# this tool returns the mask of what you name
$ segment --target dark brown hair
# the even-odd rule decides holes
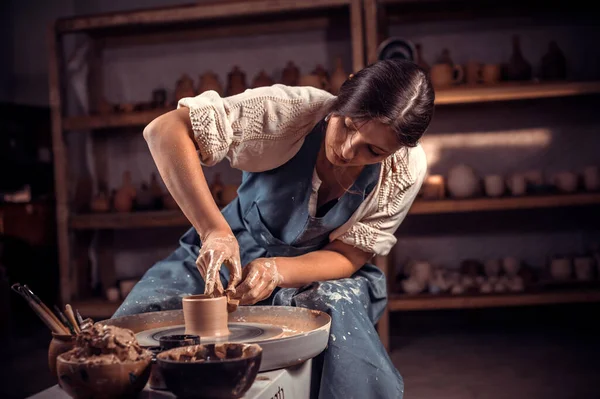
[[[346,80],[340,89],[335,102],[330,113],[350,118],[356,123],[376,120],[391,127],[396,134],[399,142],[402,146],[411,147],[416,146],[429,125],[433,116],[435,94],[428,75],[423,69],[413,62],[400,59],[390,59],[377,62],[368,66]]]

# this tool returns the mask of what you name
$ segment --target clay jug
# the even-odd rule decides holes
[[[524,57],[521,50],[520,38],[518,35],[514,35],[512,39],[512,54],[506,68],[507,79],[515,81],[521,81],[530,80],[532,77],[532,69],[531,65]]]
[[[109,211],[110,207],[109,199],[104,191],[100,191],[93,199],[90,207],[93,212],[105,212]]]
[[[216,91],[220,96],[223,94],[223,89],[217,75],[213,71],[208,71],[203,74],[199,77],[198,94],[200,94],[207,91],[212,90]]]
[[[346,80],[348,76],[343,67],[342,58],[338,56],[336,59],[336,68],[333,73],[331,77],[331,93],[337,95],[341,87]]]
[[[239,186],[231,184],[227,184],[226,186],[225,184],[221,195],[222,202],[222,206],[224,206],[228,204],[232,201],[237,197],[237,190]]]
[[[246,80],[246,75],[236,64],[228,74],[227,96],[231,96],[242,93],[247,89]]]
[[[258,75],[257,75],[253,81],[252,87],[254,88],[261,87],[270,86],[274,83],[270,76],[263,70],[262,69]]]
[[[445,64],[454,65],[452,58],[450,57],[450,53],[448,49],[447,48],[443,48],[441,53],[436,62],[436,64]]]
[[[559,47],[556,41],[550,41],[547,52],[543,56],[540,63],[540,79],[548,81],[557,80],[565,80],[567,74],[566,59],[562,51]]]
[[[114,205],[115,209],[119,212],[127,212],[131,211],[136,194],[136,190],[131,181],[131,175],[129,171],[125,171],[123,174],[123,179],[121,187],[116,191],[114,199]]]
[[[300,74],[299,70],[296,65],[292,61],[288,61],[288,62],[282,73],[282,79],[281,83],[290,86],[297,86],[300,78]]]
[[[152,173],[151,175],[150,186],[150,190],[153,200],[154,206],[156,209],[160,208],[162,201],[163,194],[164,194],[162,189],[158,181],[156,173]]]
[[[136,198],[136,204],[139,209],[144,210],[148,210],[153,208],[154,203],[152,194],[147,183],[142,181],[140,191]]]
[[[193,81],[189,75],[183,74],[177,82],[175,90],[175,96],[176,102],[183,98],[190,97],[194,97],[196,94]]]
[[[419,42],[415,45],[416,53],[416,58],[415,63],[425,70],[428,73],[430,70],[430,66],[425,60],[422,53],[422,46]]]
[[[223,204],[222,194],[225,186],[221,180],[221,178],[220,173],[217,173],[214,178],[213,181],[210,186],[210,190],[213,198],[217,206],[221,207]]]
[[[315,68],[312,73],[320,77],[321,79],[321,87],[318,87],[324,90],[329,91],[331,90],[330,78],[329,74],[325,68],[320,64],[318,64]]]

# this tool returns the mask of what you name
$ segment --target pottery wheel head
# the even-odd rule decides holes
[[[228,327],[230,331],[229,335],[217,337],[200,337],[201,344],[206,344],[222,342],[245,343],[256,343],[267,340],[275,339],[283,335],[283,329],[279,327],[267,324],[253,323],[228,323]],[[178,325],[162,327],[143,331],[135,334],[139,344],[144,347],[159,346],[160,337],[168,335],[176,335],[185,334],[185,325]]]

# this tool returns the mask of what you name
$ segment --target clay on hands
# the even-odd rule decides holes
[[[236,286],[239,282],[241,278],[241,272],[239,248],[236,238],[230,233],[211,233],[203,241],[196,264],[205,282],[205,286],[204,295],[213,297],[220,296],[226,293],[219,277],[219,273],[222,263],[230,270],[230,278],[227,291],[231,293],[236,293]]]
[[[257,258],[246,266],[243,271],[243,281],[237,288],[234,298],[239,299],[240,305],[251,305],[256,303],[269,297],[275,288],[283,283],[283,277],[279,272],[276,262],[276,258]]]

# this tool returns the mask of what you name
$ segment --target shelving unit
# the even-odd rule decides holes
[[[85,251],[77,251],[78,241],[90,240],[83,230],[99,230],[100,240],[106,247],[110,247],[112,230],[136,227],[182,226],[189,224],[181,212],[165,211],[126,214],[78,215],[73,206],[73,198],[69,198],[69,170],[65,135],[82,131],[93,131],[95,163],[99,185],[106,185],[108,157],[105,144],[114,135],[102,134],[105,130],[117,134],[124,128],[142,127],[170,109],[154,109],[136,112],[102,115],[98,113],[100,101],[103,97],[103,73],[102,54],[105,49],[138,45],[201,40],[238,36],[261,35],[305,31],[311,29],[325,30],[340,26],[347,27],[351,58],[351,72],[356,72],[364,67],[364,54],[361,0],[266,0],[234,1],[228,0],[206,3],[65,18],[57,20],[49,31],[48,42],[50,56],[49,71],[50,101],[52,116],[52,125],[60,274],[61,302],[77,304],[83,314],[101,317],[109,316],[117,305],[99,300],[85,301],[86,294],[82,288],[80,272],[87,265]],[[69,115],[65,112],[67,101],[67,78],[65,64],[67,57],[63,48],[65,39],[71,35],[85,36],[91,45],[88,62],[89,67],[88,88],[90,115]],[[101,280],[108,283],[114,280],[114,267],[110,250],[104,250],[99,256]]]
[[[413,24],[421,22],[483,19],[490,17],[507,17],[540,15],[563,16],[563,12],[577,13],[578,18],[589,19],[588,10],[585,6],[575,8],[571,5],[555,4],[542,7],[536,2],[495,2],[476,2],[468,0],[447,1],[431,0],[364,0],[366,57],[368,65],[376,61],[379,44],[390,37],[390,26],[396,24]],[[438,295],[428,294],[410,295],[398,294],[391,291],[392,267],[390,257],[377,257],[376,263],[388,277],[389,299],[388,306],[378,325],[379,334],[385,347],[389,349],[389,312],[449,309],[460,309],[574,303],[600,302],[600,291],[599,287],[586,289],[554,290],[518,293],[467,295]],[[436,88],[436,106],[458,105],[466,107],[473,104],[494,103],[527,100],[532,101],[553,98],[588,97],[597,99],[600,92],[600,81],[516,82],[503,81],[492,85],[471,85],[463,83],[446,88]],[[516,197],[428,200],[416,200],[409,211],[409,215],[435,215],[465,213],[514,211],[526,209],[549,209],[563,207],[592,207],[600,211],[600,193],[576,193],[551,195],[531,195]],[[410,235],[410,230],[403,233]]]

